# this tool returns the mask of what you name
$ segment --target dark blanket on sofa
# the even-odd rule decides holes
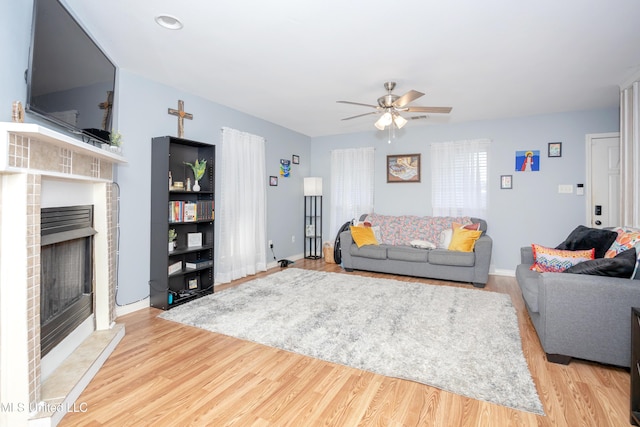
[[[612,258],[602,258],[581,262],[565,270],[564,273],[585,274],[602,276],[626,278],[630,278],[634,270],[636,262],[636,248],[631,248],[620,253]]]
[[[616,239],[618,235],[615,231],[592,228],[581,225],[573,230],[563,243],[557,246],[556,249],[577,251],[575,250],[587,250],[595,247],[595,258],[603,258],[606,252]]]

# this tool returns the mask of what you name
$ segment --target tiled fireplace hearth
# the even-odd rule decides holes
[[[123,326],[115,324],[116,242],[116,189],[113,181],[114,165],[125,162],[121,156],[35,124],[0,123],[0,425],[25,426],[55,425],[68,411],[91,410],[75,401],[77,397],[124,334]],[[82,204],[93,204],[94,229],[97,233],[93,236],[93,315],[61,345],[47,354],[45,362],[41,357],[40,338],[40,215],[42,207],[63,206],[68,198],[82,199]]]

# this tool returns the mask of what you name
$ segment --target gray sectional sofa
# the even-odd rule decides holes
[[[640,307],[640,281],[619,277],[610,277],[598,275],[531,271],[530,267],[534,262],[532,247],[521,247],[521,264],[516,267],[516,276],[526,307],[548,360],[552,362],[567,364],[572,358],[576,358],[625,367],[630,367],[630,341],[631,307]]]
[[[452,251],[445,249],[421,249],[406,245],[366,245],[359,248],[354,242],[350,231],[345,231],[340,234],[340,239],[342,266],[346,271],[361,270],[454,281],[471,283],[476,287],[484,287],[488,279],[492,249],[492,238],[486,234],[487,224],[485,220],[475,218],[471,218],[472,223],[479,223],[483,234],[476,242],[473,252]]]

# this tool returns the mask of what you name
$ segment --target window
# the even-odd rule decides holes
[[[355,218],[357,220],[359,215],[373,212],[375,148],[358,148],[350,149],[332,150],[331,155],[331,204],[330,229],[332,233],[337,233],[338,229],[346,222]]]
[[[487,198],[488,152],[490,140],[484,139],[437,143],[431,145],[432,202],[433,216],[470,216],[482,218],[486,218]]]

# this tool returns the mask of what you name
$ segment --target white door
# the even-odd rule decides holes
[[[590,163],[587,165],[590,170],[588,190],[588,219],[592,227],[597,228],[610,227],[620,225],[619,193],[620,189],[620,144],[618,134],[604,134],[600,135],[591,135],[587,136]]]

